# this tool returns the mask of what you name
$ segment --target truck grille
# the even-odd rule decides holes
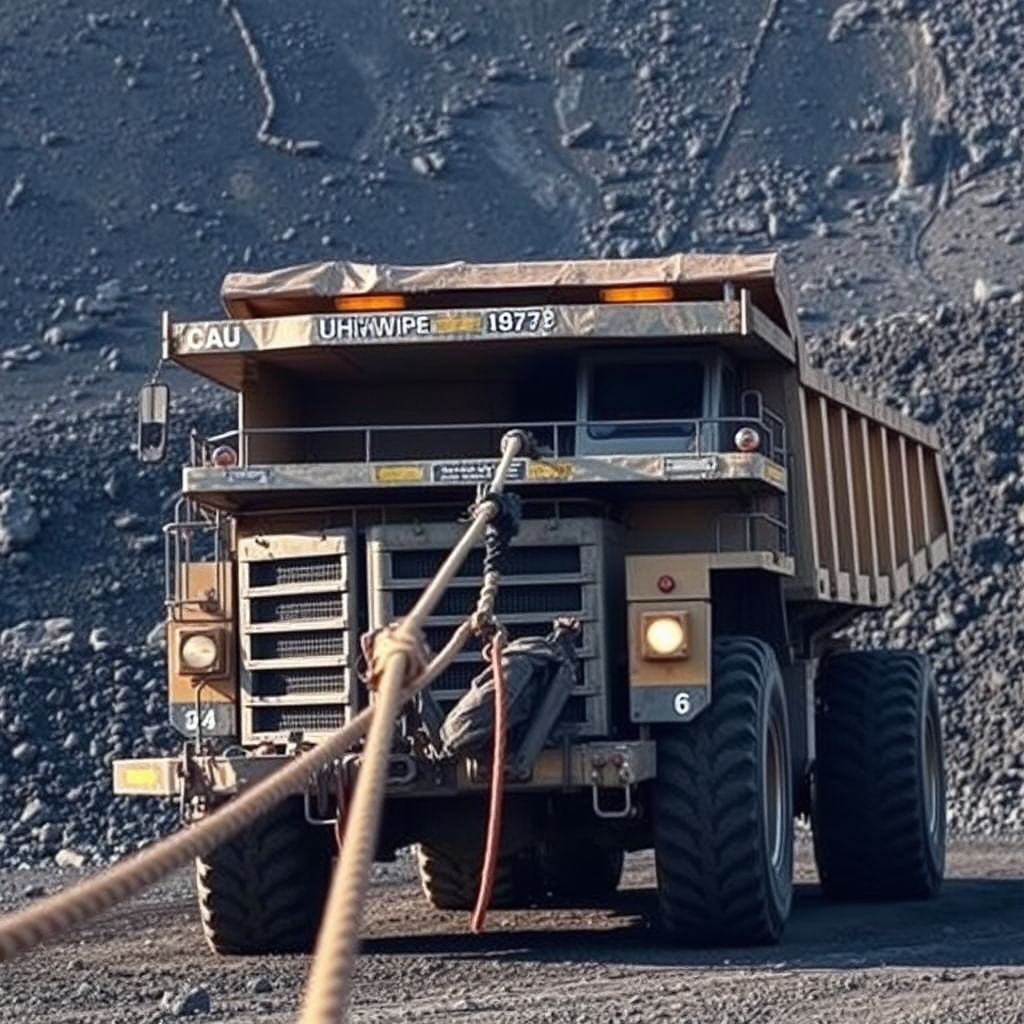
[[[344,579],[344,566],[340,563],[334,563],[318,557],[306,557],[302,558],[283,558],[277,562],[252,562],[251,580],[252,586],[263,587],[282,586],[307,583],[341,583]]]
[[[547,635],[556,616],[574,616],[582,621],[578,682],[556,728],[556,738],[569,735],[607,735],[609,715],[606,681],[608,662],[607,598],[610,574],[622,561],[609,551],[614,535],[612,526],[603,520],[579,518],[547,522],[530,520],[523,522],[503,569],[496,611],[512,637]],[[379,627],[407,613],[462,532],[446,524],[427,524],[417,527],[399,525],[375,527],[368,531],[371,627]],[[431,650],[439,651],[454,629],[475,606],[482,569],[482,548],[472,553],[427,623],[426,634]],[[478,644],[472,643],[431,688],[446,713],[468,689],[471,680],[484,668]]]
[[[268,735],[302,731],[305,736],[314,736],[335,731],[345,724],[346,714],[343,707],[300,707],[256,707],[253,712],[253,727],[255,733]]]
[[[340,529],[319,533],[292,533],[241,539],[239,547],[243,743],[280,740],[289,732],[302,731],[305,737],[316,741],[344,724],[356,699],[353,640],[358,630],[351,583],[350,556],[355,547],[352,530]]]

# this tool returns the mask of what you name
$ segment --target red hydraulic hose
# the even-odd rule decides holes
[[[505,681],[500,637],[496,635],[490,646],[490,656],[494,686],[494,732],[493,755],[490,785],[490,800],[485,849],[479,891],[471,922],[472,933],[483,932],[487,911],[491,901],[500,845],[506,739]]]

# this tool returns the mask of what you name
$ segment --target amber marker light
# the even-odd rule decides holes
[[[340,296],[335,298],[335,308],[342,312],[374,312],[406,309],[406,297],[400,294],[381,294],[369,294]]]
[[[605,303],[627,303],[670,302],[674,299],[673,289],[669,286],[622,286],[601,289],[599,293],[601,301]]]

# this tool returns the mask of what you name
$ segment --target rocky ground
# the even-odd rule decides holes
[[[0,11],[0,624],[0,861],[103,860],[166,828],[169,815],[111,801],[107,782],[112,757],[167,748],[159,650],[152,632],[161,615],[161,526],[172,508],[186,425],[225,426],[232,415],[209,390],[173,374],[178,445],[163,468],[142,470],[131,459],[133,389],[154,367],[159,309],[169,305],[180,318],[214,311],[222,272],[337,257],[401,262],[573,255],[641,255],[680,249],[782,249],[792,270],[815,359],[834,373],[939,426],[946,441],[958,545],[955,562],[905,603],[859,633],[872,643],[916,644],[934,655],[943,695],[954,827],[984,834],[1020,832],[1024,758],[1019,568],[1024,550],[1020,337],[1024,319],[1024,182],[1021,159],[1023,10],[1014,2],[938,0],[582,2],[487,7],[464,0],[384,5],[189,1],[153,5],[7,2]]]
[[[952,822],[958,833],[940,901],[889,908],[825,908],[803,849],[797,902],[784,945],[764,952],[666,952],[646,925],[652,906],[650,858],[632,858],[625,892],[613,911],[493,915],[489,936],[469,939],[463,917],[426,912],[404,865],[379,871],[356,988],[354,1020],[594,1021],[1015,1022],[1021,1019],[1024,756],[1023,628],[1024,488],[1021,338],[1024,334],[1024,8],[1015,0],[563,0],[538,5],[425,0],[380,4],[252,1],[4,0],[0,7],[0,911],[39,897],[172,826],[169,808],[111,799],[108,766],[113,757],[169,749],[158,635],[162,594],[161,526],[172,510],[187,426],[226,427],[232,416],[222,399],[174,372],[176,445],[164,467],[142,470],[132,459],[134,389],[154,370],[160,309],[182,318],[214,312],[222,273],[334,258],[399,262],[778,249],[786,254],[817,363],[941,428],[958,534],[954,561],[897,609],[857,627],[862,642],[919,646],[933,656],[943,696]],[[3,967],[0,996],[10,1022],[165,1022],[193,1012],[208,1020],[293,1021],[307,960],[215,961],[202,946],[189,878],[180,876],[65,942]]]
[[[479,1024],[577,1024],[581,1022],[788,1021],[797,1024],[939,1024],[1014,1024],[1024,1017],[1024,925],[1019,910],[1024,894],[1024,856],[1019,845],[977,841],[953,846],[947,883],[940,899],[932,903],[839,908],[822,903],[805,850],[801,852],[793,916],[783,945],[763,950],[693,952],[668,949],[647,925],[653,907],[652,868],[648,856],[631,857],[623,890],[612,909],[493,913],[484,936],[469,936],[466,915],[429,911],[403,864],[381,876],[372,890],[350,1021],[356,1023],[473,1021]],[[5,966],[0,982],[9,1024],[99,1024],[114,1019],[125,1024],[158,1024],[192,1016],[211,1022],[292,1024],[308,965],[307,958],[217,959],[206,951],[196,917],[189,878],[180,876],[60,944]],[[75,873],[6,872],[0,876],[0,905],[18,905],[76,877]]]

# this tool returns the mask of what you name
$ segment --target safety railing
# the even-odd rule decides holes
[[[188,608],[212,612],[223,611],[228,585],[229,562],[225,555],[228,543],[226,518],[220,513],[208,510],[189,499],[182,497],[175,502],[172,521],[164,525],[164,580],[165,606],[170,617],[178,617]],[[209,579],[199,582],[189,578],[202,563],[214,566]]]
[[[484,422],[262,427],[233,430],[206,438],[192,434],[191,466],[248,466],[281,463],[368,463],[409,459],[487,458],[511,424],[499,422]],[[758,402],[757,415],[691,419],[655,420],[602,420],[532,421],[520,425],[529,431],[550,457],[574,458],[581,430],[604,439],[618,431],[628,432],[634,442],[638,436],[650,437],[659,449],[650,454],[690,454],[698,456],[737,452],[734,437],[741,428],[752,427],[760,435],[756,452],[784,466],[788,460],[785,425],[782,419]]]
[[[715,539],[716,551],[720,553],[733,552],[774,551],[784,556],[790,554],[788,522],[784,518],[763,512],[738,512],[718,514],[715,523]],[[730,524],[735,526],[735,535],[740,543],[729,543],[726,536]]]

